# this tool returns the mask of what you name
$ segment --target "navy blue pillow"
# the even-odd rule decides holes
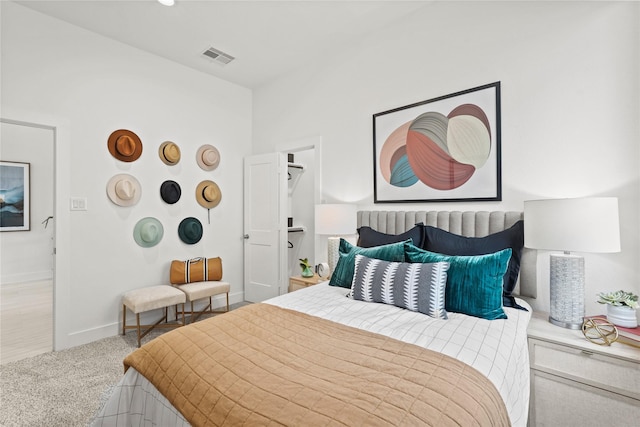
[[[512,250],[511,257],[503,282],[503,306],[526,310],[525,308],[517,304],[512,294],[518,278],[524,242],[524,220],[519,220],[511,227],[502,231],[483,237],[466,237],[458,235],[430,226],[424,226],[425,232],[425,240],[422,249],[448,255],[470,256],[491,254],[508,248]]]
[[[357,246],[365,248],[401,242],[403,242],[410,238],[415,246],[421,247],[424,242],[424,227],[422,223],[420,223],[415,226],[404,233],[396,235],[383,233],[373,229],[368,226],[363,226],[358,229],[359,238],[358,236]]]

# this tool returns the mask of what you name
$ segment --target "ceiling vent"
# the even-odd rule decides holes
[[[206,56],[223,65],[225,65],[235,59],[234,57],[212,47],[203,52],[203,55]]]

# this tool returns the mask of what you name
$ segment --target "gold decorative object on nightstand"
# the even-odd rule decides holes
[[[308,277],[296,276],[290,277],[289,284],[289,292],[291,292],[311,286],[319,283],[327,279],[320,278],[316,273],[312,277]]]

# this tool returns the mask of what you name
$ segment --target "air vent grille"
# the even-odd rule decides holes
[[[212,47],[211,47],[202,53],[206,56],[223,65],[225,65],[235,59],[234,57]]]

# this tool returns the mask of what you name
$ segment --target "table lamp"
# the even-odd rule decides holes
[[[351,235],[356,233],[357,219],[356,206],[347,204],[321,204],[315,206],[315,233],[322,235],[329,235],[328,242],[328,261],[330,273],[333,272],[337,263],[339,255],[339,249],[340,235]]]
[[[526,247],[543,250],[563,250],[563,254],[550,254],[550,307],[549,320],[552,324],[571,329],[580,329],[583,321],[584,313],[584,287],[585,281],[584,258],[571,252],[611,253],[620,251],[620,239],[618,209],[618,200],[614,197],[595,197],[587,198],[536,200],[524,201],[524,239]]]

